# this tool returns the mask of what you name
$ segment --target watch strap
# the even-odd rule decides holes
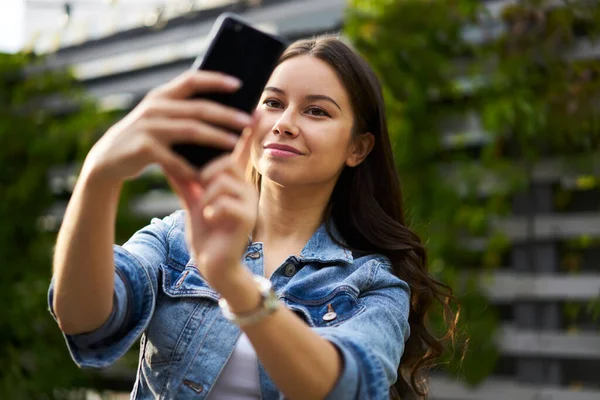
[[[254,279],[258,286],[261,297],[261,301],[258,307],[254,310],[247,313],[240,314],[234,313],[230,310],[226,300],[222,297],[219,301],[219,305],[225,318],[240,327],[254,324],[258,322],[274,312],[279,308],[281,303],[279,299],[272,289],[272,284],[270,280],[258,275],[254,275]]]

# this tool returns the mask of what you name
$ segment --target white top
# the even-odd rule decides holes
[[[255,351],[245,333],[242,333],[238,340],[231,356],[224,367],[207,398],[210,400],[253,400],[260,399],[260,388],[258,362]]]

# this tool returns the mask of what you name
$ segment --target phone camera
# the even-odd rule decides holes
[[[243,26],[240,24],[236,23],[235,25],[234,23],[233,30],[236,32],[240,32],[242,30]]]

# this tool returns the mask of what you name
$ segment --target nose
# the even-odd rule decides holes
[[[292,111],[288,108],[281,116],[273,127],[273,134],[281,134],[290,136],[297,137],[299,133],[299,129],[296,124],[294,119],[292,116]]]

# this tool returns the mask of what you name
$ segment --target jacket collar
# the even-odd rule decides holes
[[[354,260],[352,252],[345,247],[346,243],[332,219],[327,222],[323,222],[308,241],[300,254],[300,260],[306,262],[332,263],[339,262],[348,264],[352,264]],[[328,223],[332,234],[343,246],[338,245],[327,232],[327,225]],[[248,245],[252,245],[252,236],[248,235]]]
[[[353,263],[354,259],[351,251],[344,247],[337,244],[328,233],[326,228],[328,223],[331,232],[334,237],[346,247],[346,244],[338,230],[332,219],[321,224],[317,230],[309,240],[302,251],[300,255],[301,260],[305,262],[314,262],[329,263],[340,262],[349,264]]]

